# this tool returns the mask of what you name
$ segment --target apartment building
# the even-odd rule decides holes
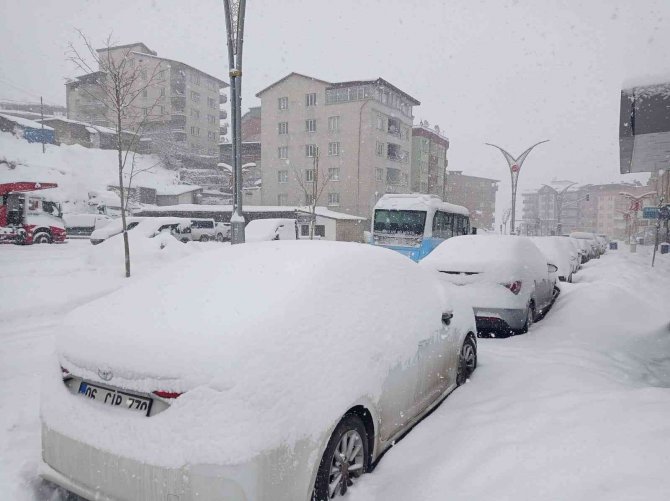
[[[322,191],[318,203],[346,213],[368,218],[376,201],[385,193],[406,193],[410,191],[410,162],[412,146],[411,135],[413,120],[413,107],[419,105],[419,101],[383,79],[332,83],[296,73],[292,73],[257,93],[261,100],[262,198],[264,205],[304,205],[310,202],[315,181],[318,191]],[[318,165],[318,177],[315,169]]]
[[[427,122],[421,122],[418,126],[412,127],[412,149],[410,183],[412,192],[431,194],[439,195],[443,200],[445,196],[445,176],[448,163],[447,158],[447,151],[449,147],[449,139],[442,134],[438,125],[431,129]]]
[[[207,156],[218,160],[220,136],[226,132],[220,121],[227,119],[227,110],[220,109],[220,105],[227,102],[227,97],[222,91],[229,85],[223,81],[185,63],[161,57],[142,43],[135,43],[96,50],[99,57],[116,61],[126,58],[128,67],[139,70],[140,82],[152,82],[137,98],[126,116],[125,128],[134,132],[143,123],[141,134],[151,141],[150,151],[158,153],[172,150],[176,153],[189,153],[193,156]],[[108,77],[100,67],[96,72],[80,76],[66,83],[67,118],[106,127],[115,127],[114,118],[100,101],[103,97],[98,83]]]
[[[481,229],[493,230],[495,221],[495,204],[499,180],[463,174],[463,171],[447,171],[444,201],[469,208],[471,226]]]

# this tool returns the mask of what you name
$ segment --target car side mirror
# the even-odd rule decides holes
[[[551,263],[548,263],[547,265],[549,273],[554,273],[558,272],[558,267],[555,265]]]
[[[446,326],[450,325],[451,320],[453,317],[453,313],[451,312],[443,312],[442,315],[441,319],[443,324]]]

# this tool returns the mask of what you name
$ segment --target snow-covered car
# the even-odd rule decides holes
[[[294,240],[298,239],[296,219],[274,218],[269,219],[257,219],[249,222],[245,228],[245,242],[254,242],[278,240]]]
[[[438,273],[443,281],[460,286],[460,293],[473,307],[479,334],[507,335],[527,332],[532,323],[551,306],[557,294],[554,276],[558,267],[548,263],[544,255],[529,238],[505,235],[472,235],[454,237],[443,242],[429,255],[420,262],[420,266]]]
[[[63,219],[67,233],[67,238],[90,238],[90,235],[96,230],[104,227],[114,220],[113,218],[102,214],[96,214],[84,213],[82,214],[64,214]]]
[[[360,243],[322,242],[273,242],[220,248],[133,283],[118,291],[81,307],[65,318],[57,335],[57,356],[44,379],[41,399],[43,477],[87,499],[275,501],[311,501],[343,496],[384,452],[473,372],[477,362],[475,323],[471,308],[446,292],[434,275],[397,253]]]
[[[89,239],[92,245],[97,245],[114,236],[122,233],[123,229],[121,216],[109,222],[102,227],[94,230],[90,235]],[[127,230],[131,230],[134,228],[145,218],[141,217],[126,217]]]
[[[170,217],[146,217],[137,226],[136,233],[142,234],[148,238],[152,238],[161,233],[169,233],[179,240],[185,243],[191,240],[192,224],[190,218]]]
[[[192,218],[190,227],[192,231],[187,236],[191,240],[205,242],[212,240],[216,240],[222,242],[229,238],[230,228],[230,224],[216,222],[214,219],[198,218]]]
[[[588,253],[588,259],[599,258],[601,254],[600,249],[600,245],[596,239],[594,234],[589,232],[572,232],[569,237],[579,240],[581,244]]]
[[[572,282],[572,277],[577,259],[576,253],[572,253],[567,249],[566,245],[570,245],[566,242],[562,243],[562,237],[548,236],[542,236],[538,237],[530,237],[533,243],[538,247],[545,257],[548,263],[554,264],[557,268],[558,281],[568,282]]]

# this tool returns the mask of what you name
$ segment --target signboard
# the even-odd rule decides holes
[[[660,208],[656,207],[644,207],[642,215],[643,219],[661,219],[666,220],[670,219],[670,204]]]
[[[316,220],[316,217],[310,213],[296,212],[296,216],[297,224],[308,224],[311,222]]]

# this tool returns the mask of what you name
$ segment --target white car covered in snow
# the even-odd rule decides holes
[[[253,242],[279,240],[295,240],[298,238],[296,220],[283,218],[272,218],[268,219],[258,219],[250,221],[245,228],[245,242]]]
[[[57,336],[57,357],[44,380],[41,405],[43,462],[40,475],[87,499],[165,500],[290,501],[324,500],[344,495],[378,457],[469,376],[477,365],[473,310],[447,294],[433,275],[398,253],[362,244],[322,242],[269,242],[263,245],[239,245],[207,252],[153,276],[140,279],[115,293],[80,307],[67,317]]]
[[[572,282],[573,274],[575,270],[578,259],[577,253],[570,251],[567,246],[570,245],[563,237],[549,236],[541,236],[537,237],[530,237],[533,243],[538,247],[545,257],[548,262],[557,266],[557,274],[559,281],[568,282]]]
[[[526,332],[534,321],[551,306],[558,292],[555,285],[555,275],[558,270],[554,264],[548,263],[545,257],[533,242],[526,237],[503,235],[457,236],[444,242],[420,262],[420,266],[438,273],[442,280],[460,287],[460,293],[473,307],[479,334],[493,333],[499,336]]]
[[[97,245],[114,236],[122,233],[123,231],[122,221],[121,217],[117,217],[103,226],[92,231],[89,238],[92,245]],[[126,225],[128,230],[132,230],[134,228],[145,218],[141,217],[126,217]]]

